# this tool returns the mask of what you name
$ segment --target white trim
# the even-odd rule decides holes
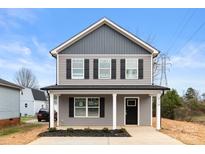
[[[91,96],[87,97],[74,97],[74,118],[100,118],[100,97],[94,97]],[[86,116],[76,116],[75,113],[75,99],[78,98],[85,98],[86,99],[86,103],[85,107],[81,107],[84,108],[86,109]],[[98,107],[88,107],[88,98],[98,98]],[[98,115],[96,116],[88,116],[88,108],[98,108]],[[79,106],[78,108],[80,108]]]
[[[59,114],[60,116],[59,111],[59,96],[61,95],[56,95],[57,99],[56,101],[57,103],[57,126],[61,125],[60,124],[60,118]]]
[[[111,79],[111,72],[112,74],[111,69],[111,64],[112,66],[111,62],[111,58],[99,58],[98,61],[98,79],[100,79],[105,80],[103,79],[107,80],[105,79]],[[100,68],[100,61],[103,60],[109,60],[110,66],[109,65],[110,74],[108,78],[100,78],[100,70],[103,68]],[[108,69],[107,67],[106,69]]]
[[[157,94],[156,99],[156,129],[159,130],[161,129],[161,105],[160,101],[161,97],[160,99],[161,95],[162,94]]]
[[[151,54],[151,84],[153,84],[153,56]]]
[[[153,113],[152,105],[153,107],[153,96],[150,96],[151,102],[149,103],[151,103],[150,107],[151,105],[151,109],[150,113],[151,111],[151,117],[150,124],[152,127],[152,120],[153,116],[152,118],[153,114],[152,111]]]
[[[59,55],[57,55],[57,60],[56,58],[57,65],[56,72],[57,70],[56,74],[57,72],[57,77],[56,75],[57,81],[57,85],[59,85]]]
[[[140,124],[140,97],[124,97],[124,125],[126,125],[126,99],[129,98],[133,98],[138,99],[138,108],[137,111],[138,109],[137,113],[138,111],[137,115],[137,119],[138,117],[137,122],[138,127]]]
[[[84,79],[84,74],[85,72],[84,71],[86,71],[84,70],[84,58],[73,58],[71,59],[71,79]],[[73,76],[73,70],[74,68],[73,68],[73,62],[74,60],[83,60],[83,68],[77,68],[77,69],[82,69],[83,70],[83,76],[82,77],[75,77],[75,76]],[[75,69],[76,69],[76,68]]]
[[[139,72],[138,67],[138,58],[126,58],[125,61],[125,79],[128,80],[138,80],[138,75],[139,74],[138,70]],[[136,70],[137,70],[136,78],[127,78],[127,68],[128,70],[127,66],[127,62],[130,60],[136,60],[137,62]],[[129,67],[129,69],[130,69],[130,68]]]
[[[55,48],[56,49],[51,50],[51,54],[54,55],[55,55],[62,51],[62,49],[63,49],[71,45],[80,39],[84,36],[90,33],[101,26],[101,25],[105,24],[113,28],[120,33],[126,37],[130,39],[136,43],[144,48],[145,48],[151,53],[158,55],[159,51],[143,41],[138,38],[132,34],[125,30],[120,27],[111,21],[105,18],[102,19],[89,27],[83,31],[67,41]]]
[[[113,108],[112,106],[113,110],[113,130],[117,128],[117,95],[118,94],[114,93],[112,95],[112,100],[113,104],[112,102],[113,106]]]
[[[53,128],[54,126],[54,94],[52,93],[50,93],[50,103],[49,101],[50,105],[50,112],[49,110],[50,114],[50,120],[49,125],[50,123],[50,128]]]

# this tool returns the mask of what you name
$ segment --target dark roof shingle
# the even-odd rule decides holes
[[[170,90],[170,88],[156,85],[52,85],[50,86],[49,86],[41,88],[41,90]]]
[[[24,88],[16,84],[10,82],[2,79],[0,77],[0,85],[3,86],[12,88],[21,90],[22,89]]]
[[[34,98],[34,100],[46,101],[46,97],[44,92],[37,89],[35,89],[31,88],[32,93]]]

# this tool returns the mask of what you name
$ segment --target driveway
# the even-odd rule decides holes
[[[29,144],[40,145],[67,145],[120,145],[137,145],[135,144],[144,145],[171,145],[184,144],[179,141],[166,135],[155,130],[155,128],[149,127],[125,126],[126,130],[129,132],[132,137],[41,137],[34,141]]]

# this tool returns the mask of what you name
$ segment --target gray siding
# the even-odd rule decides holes
[[[60,54],[150,54],[150,52],[149,52],[140,46],[136,44],[115,30],[111,28],[106,25],[103,25],[94,31],[90,33],[83,38],[76,42],[74,44],[67,48],[63,50]]]
[[[20,91],[14,89],[1,86],[0,87],[0,120],[5,119],[14,118],[19,117],[20,113]]]
[[[60,54],[59,57],[59,84],[70,84],[74,85],[85,84],[94,84],[98,85],[103,84],[145,84],[151,84],[151,55],[135,54],[120,54],[116,55],[112,54],[108,56],[109,55],[99,54],[89,54],[85,55],[81,54],[82,55],[68,54]],[[124,79],[120,79],[120,59],[124,59],[122,58],[137,58],[144,59],[144,72],[143,79],[133,80],[129,79],[129,80]],[[89,64],[90,62],[90,67],[89,71],[90,75],[90,78],[85,80],[67,79],[66,78],[66,59],[70,59],[68,58],[83,58],[90,59]],[[116,79],[109,79],[111,80],[103,79],[93,79],[93,59],[97,59],[95,58],[109,58],[116,59]]]
[[[71,126],[78,125],[91,126],[95,125],[104,126],[108,126],[112,125],[112,95],[61,95],[60,98],[59,106],[60,120],[60,125],[64,125]],[[70,118],[69,115],[69,97],[84,97],[82,96],[105,97],[105,117],[103,118]],[[124,97],[140,97],[140,121],[140,125],[149,125],[150,127],[151,115],[150,116],[151,107],[150,96],[146,95],[118,95],[117,98],[117,125],[120,126],[124,125]]]

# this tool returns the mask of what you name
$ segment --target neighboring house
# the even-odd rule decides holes
[[[19,124],[20,122],[20,91],[21,91],[23,87],[20,86],[7,81],[2,79],[0,79],[0,127],[11,125]]]
[[[156,127],[160,130],[160,97],[164,90],[168,90],[170,88],[153,85],[153,60],[159,53],[159,51],[153,47],[106,18],[103,18],[83,31],[58,46],[51,51],[51,55],[56,58],[57,84],[42,88],[42,90],[47,90],[50,96],[50,127],[54,127],[54,96],[57,96],[58,115],[57,126],[64,126],[68,125],[69,127],[78,125],[85,126],[111,126],[114,130],[118,126],[131,125],[148,126],[152,126],[152,97],[156,97],[157,111],[156,115],[157,123]]]
[[[21,116],[27,116],[27,115],[31,116],[35,116],[41,108],[45,108],[46,109],[47,100],[45,95],[44,91],[37,90],[37,89],[30,88],[26,88],[22,90],[20,98],[20,110]]]

